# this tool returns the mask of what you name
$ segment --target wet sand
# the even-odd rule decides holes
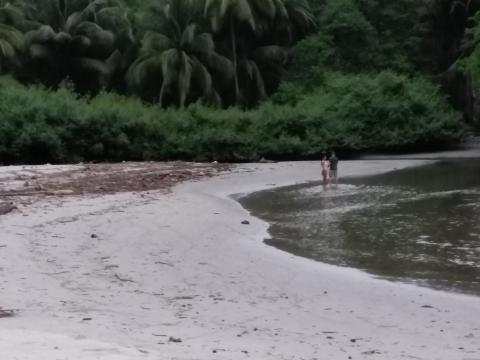
[[[16,210],[0,217],[0,308],[17,310],[13,316],[0,318],[0,351],[3,359],[107,359],[130,360],[143,359],[396,359],[480,359],[480,298],[442,292],[376,279],[360,271],[328,265],[291,255],[264,244],[262,240],[267,236],[268,224],[250,216],[231,196],[279,186],[318,180],[320,167],[314,162],[242,165],[213,177],[202,177],[179,184],[169,192],[157,190],[76,196],[50,196],[21,206]],[[366,160],[341,163],[340,176],[373,174],[425,163],[417,160]]]

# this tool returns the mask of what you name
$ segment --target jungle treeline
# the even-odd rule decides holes
[[[465,0],[61,0],[0,0],[0,163],[36,162],[67,162],[97,160],[189,160],[250,161],[265,157],[276,159],[300,159],[317,157],[322,151],[333,148],[341,152],[414,150],[452,145],[478,123],[477,78],[480,74],[479,18],[480,1]]]

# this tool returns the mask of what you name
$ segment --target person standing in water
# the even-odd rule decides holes
[[[334,151],[333,150],[329,159],[329,163],[330,167],[329,174],[330,179],[336,184],[337,184],[338,168],[338,161],[339,161]]]
[[[329,165],[330,165],[328,160],[326,154],[323,154],[322,156],[321,165],[323,181],[323,185],[326,186],[328,183],[328,179]]]

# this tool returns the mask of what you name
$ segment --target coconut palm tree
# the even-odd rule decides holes
[[[262,68],[266,70],[271,74],[275,73],[280,74],[286,62],[286,46],[291,45],[296,35],[304,32],[314,24],[314,19],[307,0],[206,0],[205,7],[205,15],[209,20],[213,31],[218,33],[224,31],[228,33],[228,40],[232,62],[235,70],[234,75],[234,85],[235,101],[237,105],[246,101],[246,96],[251,97],[253,91],[260,99],[266,95]]]
[[[308,0],[276,0],[277,9],[275,23],[275,29],[274,33],[277,37],[276,42],[282,42],[281,38],[285,38],[287,40],[287,44],[290,45],[300,37],[315,27],[316,21]]]
[[[23,52],[24,46],[24,37],[21,31],[17,28],[25,19],[21,10],[13,6],[9,2],[2,1],[0,4],[0,73],[6,67],[17,62],[18,56]]]
[[[34,69],[34,76],[51,85],[56,85],[67,78],[73,81],[78,90],[83,91],[97,90],[107,84],[108,80],[115,70],[121,56],[117,46],[117,36],[116,32],[129,30],[119,29],[107,25],[115,24],[115,18],[119,19],[119,4],[111,0],[36,0],[28,3],[27,12],[28,16],[36,25],[33,30],[27,32],[25,36],[28,54]],[[127,23],[122,24],[128,27]]]
[[[240,89],[238,73],[238,67],[239,61],[237,40],[238,32],[244,31],[245,28],[258,35],[263,34],[267,27],[268,23],[274,20],[276,13],[275,0],[206,0],[205,5],[205,15],[209,20],[212,28],[214,32],[218,32],[226,28],[229,34],[229,39],[231,54],[234,70],[234,85],[235,101],[238,105],[240,101]],[[246,64],[245,58],[242,64]],[[247,69],[252,67],[246,66]]]
[[[212,72],[219,74],[228,79],[234,76],[231,63],[228,59],[216,53],[212,34],[202,31],[201,26],[198,22],[202,13],[199,6],[200,0],[171,0],[164,3],[159,14],[157,31],[149,31],[144,36],[138,58],[129,69],[126,80],[132,85],[145,86],[149,79],[157,78],[156,84],[160,86],[158,102],[162,107],[168,98],[170,103],[176,103],[181,107],[185,106],[188,99],[194,100],[199,98],[218,103],[221,98],[215,90]]]

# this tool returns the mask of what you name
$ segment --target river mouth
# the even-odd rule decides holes
[[[386,279],[411,283],[444,290],[480,295],[480,159],[456,159],[442,161],[429,165],[401,170],[381,175],[357,178],[342,179],[337,186],[324,187],[318,183],[258,192],[241,199],[242,205],[254,215],[270,223],[271,239],[265,240],[268,244],[297,255],[336,265],[357,268]]]

